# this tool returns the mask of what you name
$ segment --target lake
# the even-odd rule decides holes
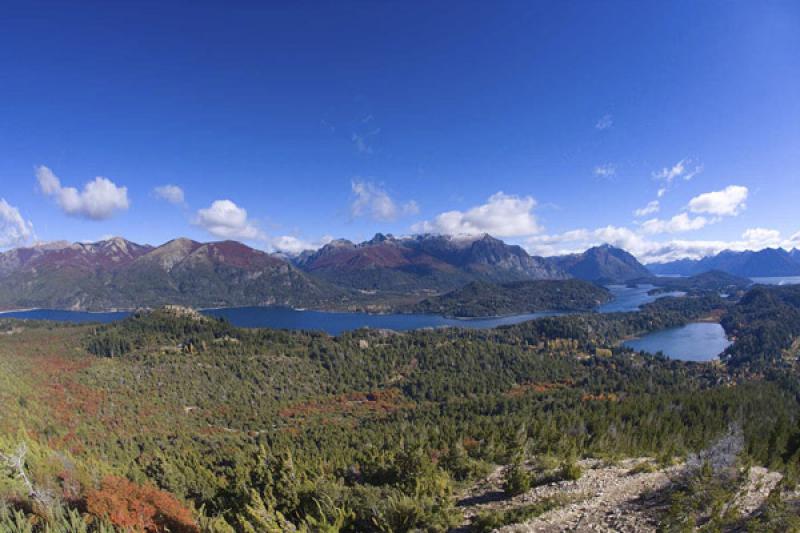
[[[436,315],[410,314],[375,314],[348,312],[330,312],[306,310],[299,310],[283,307],[238,307],[200,310],[204,314],[215,317],[223,317],[236,326],[249,328],[262,327],[296,330],[321,330],[333,335],[365,327],[401,331],[435,327],[491,328],[562,314],[557,312],[542,312],[498,317],[476,318],[452,318]],[[100,312],[92,312],[61,310],[36,309],[6,312],[0,312],[0,317],[82,323],[96,322],[107,323],[122,319],[130,315],[128,311]]]
[[[731,344],[726,335],[721,325],[716,323],[691,323],[682,327],[663,330],[651,333],[642,337],[625,341],[624,345],[638,351],[643,351],[654,354],[660,351],[665,355],[671,358],[687,361],[707,361],[715,359]]]
[[[800,284],[800,276],[787,276],[783,277],[755,277],[749,278],[756,283],[770,285],[789,285]]]
[[[613,295],[614,299],[598,307],[597,311],[602,313],[621,312],[626,312],[638,310],[640,306],[654,301],[659,298],[671,296],[682,296],[686,294],[680,291],[666,292],[655,295],[647,294],[656,286],[648,284],[643,284],[635,287],[629,287],[625,285],[610,285],[606,287]]]
[[[559,314],[555,312],[543,312],[500,317],[478,318],[451,318],[438,315],[408,314],[378,314],[312,311],[275,307],[240,307],[205,310],[201,312],[210,316],[224,317],[234,325],[242,327],[264,327],[299,330],[322,330],[332,335],[365,327],[376,329],[390,329],[398,331],[405,331],[425,328],[448,327],[475,328],[481,329],[513,324]]]
[[[543,317],[564,314],[557,312],[541,312],[500,317],[474,318],[454,318],[437,315],[409,314],[378,314],[300,310],[282,307],[234,307],[201,310],[206,315],[225,318],[235,325],[242,327],[263,327],[299,330],[321,330],[333,335],[364,327],[405,331],[424,328],[446,327],[487,328],[514,324]],[[102,312],[36,309],[0,313],[0,317],[62,321],[79,323],[94,322],[106,323],[127,317],[131,313],[126,311]],[[644,304],[665,296],[684,294],[679,292],[654,295],[648,295],[653,285],[644,285],[634,288],[621,285],[608,286],[615,299],[598,307],[598,312],[634,311]]]

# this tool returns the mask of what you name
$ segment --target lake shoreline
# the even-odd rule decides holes
[[[631,349],[637,352],[644,352],[653,355],[660,353],[671,359],[696,362],[709,362],[718,361],[720,356],[733,342],[724,329],[718,321],[710,321],[694,320],[681,326],[658,330],[621,340],[618,345]]]

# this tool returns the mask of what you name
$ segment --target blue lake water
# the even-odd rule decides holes
[[[37,320],[48,320],[60,322],[83,323],[95,322],[106,323],[125,318],[132,313],[125,311],[99,312],[93,312],[47,309],[32,309],[27,310],[0,312],[0,318],[13,318]]]
[[[498,317],[461,319],[444,317],[437,315],[407,314],[379,314],[327,312],[271,307],[241,307],[206,310],[202,312],[211,316],[224,317],[233,324],[242,327],[266,327],[282,329],[307,330],[322,330],[333,335],[352,330],[365,327],[376,329],[390,329],[398,331],[440,327],[487,328],[513,324],[548,316],[552,316],[560,313],[548,312],[535,313]]]
[[[638,351],[643,351],[654,354],[660,351],[670,358],[688,361],[708,361],[716,358],[732,343],[728,339],[721,325],[716,323],[691,323],[682,327],[663,330],[651,333],[642,337],[625,341],[624,345]]]
[[[749,278],[756,283],[770,285],[789,285],[800,284],[800,276],[788,276],[784,277],[755,277]]]
[[[547,316],[554,316],[564,313],[552,312],[542,312],[499,317],[477,318],[452,318],[436,315],[408,314],[378,314],[298,310],[282,307],[238,307],[200,310],[206,315],[225,318],[236,326],[249,328],[262,327],[296,330],[321,330],[333,335],[365,327],[376,329],[391,329],[399,331],[440,327],[489,328],[514,324]],[[91,312],[43,309],[0,312],[0,318],[12,318],[81,323],[99,322],[106,323],[125,318],[132,313],[125,311],[103,312]]]
[[[614,294],[614,299],[598,307],[598,312],[605,313],[634,311],[644,304],[652,302],[661,297],[674,296],[682,296],[686,293],[678,291],[662,293],[655,295],[648,294],[655,286],[648,284],[643,284],[635,287],[630,287],[623,285],[610,285],[606,287]]]
[[[202,310],[208,316],[223,317],[238,327],[263,327],[300,330],[321,330],[333,335],[364,327],[403,331],[433,327],[493,328],[498,326],[514,324],[547,316],[562,314],[557,312],[542,312],[499,317],[461,319],[434,315],[410,314],[377,314],[315,311],[311,310],[298,310],[282,307],[236,307]],[[105,323],[124,318],[131,314],[126,311],[104,312],[35,309],[0,313],[0,317],[62,321],[78,323],[95,322]],[[663,296],[678,295],[683,293],[671,293],[654,296],[647,294],[653,285],[643,285],[636,288],[617,285],[608,287],[615,297],[612,301],[599,307],[598,312],[634,311],[642,305]]]

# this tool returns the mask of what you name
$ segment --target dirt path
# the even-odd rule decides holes
[[[579,480],[556,482],[540,486],[513,498],[506,498],[502,490],[505,468],[499,467],[472,489],[469,494],[458,503],[464,510],[465,526],[456,531],[469,531],[467,524],[478,513],[489,510],[505,510],[536,503],[555,496],[566,499],[568,503],[524,523],[505,526],[497,531],[505,533],[547,533],[572,531],[656,532],[659,524],[659,519],[669,507],[669,488],[673,482],[689,472],[694,467],[684,463],[664,469],[656,469],[652,460],[647,458],[626,459],[610,466],[595,460],[584,460],[579,463],[584,472]],[[758,513],[770,492],[781,481],[781,474],[755,466],[749,472],[732,503],[737,506],[743,518]],[[643,465],[651,465],[654,471],[648,471]]]
[[[520,497],[520,504],[533,503],[541,499],[558,495],[574,497],[573,503],[546,513],[527,523],[507,526],[499,531],[510,532],[610,531],[627,532],[637,532],[656,531],[658,511],[667,503],[661,493],[672,483],[672,479],[684,471],[684,465],[653,472],[631,473],[632,468],[644,463],[650,463],[649,459],[630,459],[611,466],[603,466],[595,461],[582,461],[584,474],[578,481],[560,482],[536,488]]]

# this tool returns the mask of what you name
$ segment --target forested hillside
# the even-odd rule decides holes
[[[498,284],[485,282],[472,282],[463,287],[437,297],[427,298],[410,308],[413,312],[439,314],[448,316],[467,317],[495,316],[528,313],[542,311],[591,311],[601,304],[612,299],[608,289],[580,280],[541,280],[539,281],[522,281]]]
[[[525,457],[547,456],[564,465],[561,475],[574,475],[571,465],[580,457],[652,456],[666,460],[706,446],[733,424],[741,426],[750,460],[792,472],[797,466],[798,381],[788,376],[753,380],[721,366],[681,362],[631,353],[617,343],[630,335],[682,324],[724,309],[728,304],[716,296],[662,299],[635,313],[587,314],[548,318],[493,330],[447,330],[404,333],[359,331],[335,337],[314,333],[240,329],[178,307],[138,314],[121,322],[103,326],[56,326],[44,323],[4,321],[0,338],[0,380],[4,401],[0,447],[6,467],[0,524],[81,522],[92,532],[141,526],[149,531],[412,531],[445,531],[464,520],[455,505],[456,494],[497,464],[506,465]]]

